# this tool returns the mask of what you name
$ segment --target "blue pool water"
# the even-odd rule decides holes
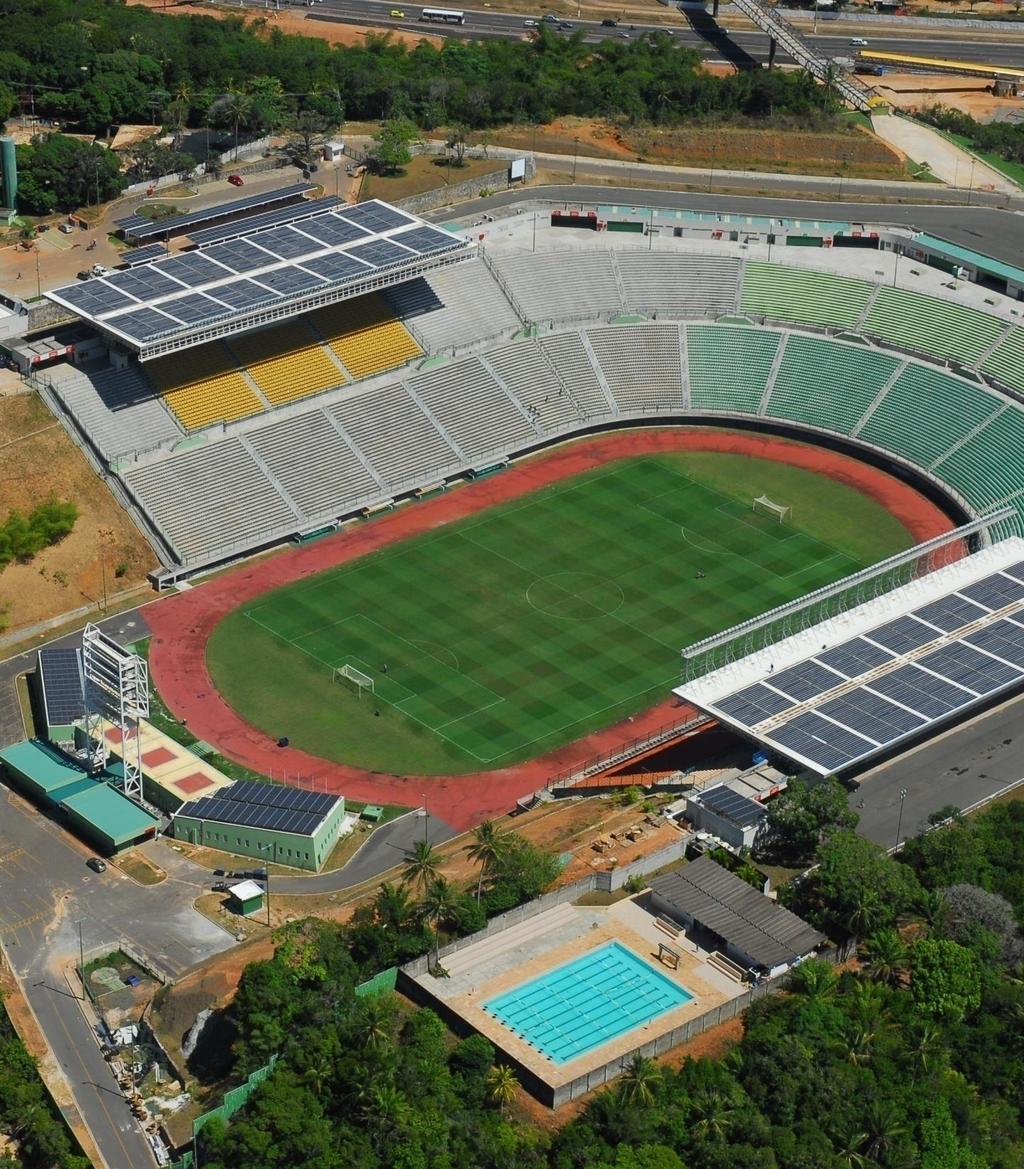
[[[693,995],[660,973],[616,941],[612,942],[485,1003],[483,1009],[552,1061],[563,1064],[691,1000]]]

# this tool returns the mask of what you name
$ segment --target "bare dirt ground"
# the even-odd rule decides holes
[[[1011,112],[1020,113],[1021,99],[994,96],[990,81],[944,75],[891,72],[871,82],[896,108],[911,111],[937,104],[960,110],[980,121],[992,121]]]
[[[144,583],[145,573],[155,564],[149,545],[85,458],[35,394],[0,397],[0,519],[14,508],[26,510],[51,495],[76,503],[80,515],[71,534],[58,544],[44,550],[27,564],[11,564],[0,573],[0,610],[9,630],[43,621],[90,603],[101,604],[105,571],[108,596]]]

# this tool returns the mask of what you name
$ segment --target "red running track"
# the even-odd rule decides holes
[[[217,624],[227,613],[267,591],[307,577],[409,537],[462,518],[619,458],[680,451],[709,451],[756,456],[812,470],[854,487],[886,507],[919,542],[951,529],[953,523],[936,505],[898,479],[845,455],[793,441],[754,433],[679,427],[671,429],[618,432],[575,442],[516,465],[499,475],[466,485],[424,503],[409,505],[331,537],[240,568],[147,606],[146,614],[152,633],[150,664],[155,684],[173,714],[187,722],[189,730],[226,756],[258,772],[290,775],[358,801],[421,806],[426,795],[431,812],[460,830],[509,811],[518,799],[544,786],[549,778],[689,713],[672,697],[647,711],[538,758],[498,770],[455,776],[408,776],[373,772],[325,760],[294,747],[279,748],[271,737],[247,723],[216,691],[206,667],[205,648]]]

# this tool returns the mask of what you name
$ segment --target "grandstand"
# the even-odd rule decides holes
[[[595,245],[557,253],[501,253],[482,261],[465,253],[457,236],[444,232],[445,250],[420,265],[403,263],[373,292],[339,279],[337,299],[298,296],[282,320],[236,321],[221,339],[201,320],[173,357],[147,351],[117,359],[122,368],[58,368],[47,374],[54,401],[120,479],[149,529],[171,578],[325,525],[591,427],[636,421],[739,418],[827,431],[926,473],[964,508],[977,511],[1007,500],[1024,512],[1021,406],[1009,390],[1024,386],[1024,330],[1005,319],[941,299],[826,272],[733,257]],[[232,262],[255,281],[273,248],[284,264],[322,274],[361,262],[353,248],[419,238],[420,222],[408,216],[366,238],[381,204],[323,211],[192,252],[212,264]],[[311,242],[288,238],[314,224],[323,249],[310,259],[285,255]],[[394,252],[372,253],[386,266]]]

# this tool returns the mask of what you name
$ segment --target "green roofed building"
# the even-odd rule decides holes
[[[54,818],[105,854],[112,854],[154,835],[159,825],[159,820],[126,796],[111,783],[119,778],[114,769],[91,776],[52,747],[38,740],[30,740],[0,749],[0,765],[11,783],[39,805],[52,813]]]

